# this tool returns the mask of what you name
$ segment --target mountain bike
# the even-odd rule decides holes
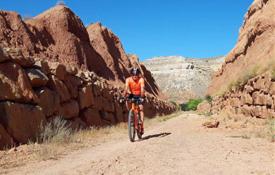
[[[131,98],[126,98],[128,99],[126,100],[131,102],[131,109],[129,110],[128,117],[128,133],[130,141],[133,142],[135,141],[135,135],[139,136],[138,137],[138,139],[142,139],[142,123],[143,125],[140,114],[140,110],[139,105],[142,104],[140,97],[133,97]]]

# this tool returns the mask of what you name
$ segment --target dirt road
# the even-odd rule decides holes
[[[221,175],[223,174],[234,175],[242,175],[251,174],[268,175],[275,174],[275,144],[263,139],[255,138],[246,139],[238,136],[239,132],[219,129],[206,129],[201,127],[202,117],[195,114],[183,114],[179,116],[163,122],[160,122],[151,128],[147,128],[144,140],[133,143],[129,142],[126,129],[124,135],[118,139],[113,139],[96,146],[90,147],[73,152],[58,160],[48,160],[14,169],[8,173],[13,174],[45,174],[49,175],[94,174],[175,174]]]

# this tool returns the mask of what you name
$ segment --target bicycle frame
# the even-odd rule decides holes
[[[137,134],[138,138],[140,139],[142,138],[141,129],[142,123],[140,116],[140,106],[139,108],[140,103],[139,99],[128,99],[131,103],[131,109],[129,110],[128,121],[128,130],[130,141],[134,142],[135,138],[135,134]]]
[[[140,114],[140,110],[139,105],[133,102],[132,103],[131,111],[132,110],[134,114],[134,125],[136,130],[138,130],[138,125],[140,118],[139,120]]]

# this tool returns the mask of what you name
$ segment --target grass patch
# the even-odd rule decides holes
[[[84,148],[96,146],[111,141],[118,142],[125,139],[126,141],[128,138],[128,133],[127,131],[128,127],[127,123],[122,123],[115,125],[103,127],[91,127],[86,129],[78,130],[72,130],[69,126],[70,123],[60,117],[55,118],[44,126],[41,126],[41,132],[37,139],[37,142],[29,142],[28,144],[17,147],[16,148],[17,151],[9,151],[11,150],[0,151],[0,157],[4,157],[4,159],[0,160],[0,166],[7,170],[11,168],[23,166],[24,165],[33,162],[49,160],[55,160],[59,159],[68,154],[74,151]],[[145,132],[157,124],[171,119],[180,115],[181,111],[170,115],[157,117],[150,119],[145,117]]]
[[[37,140],[38,140],[39,143],[66,143],[70,142],[72,137],[71,136],[76,132],[69,127],[69,123],[61,117],[56,117],[45,125],[41,125],[41,131]]]
[[[269,138],[271,142],[275,142],[275,119],[274,118],[272,119],[270,118],[267,123],[268,129],[267,133],[267,137]]]
[[[202,99],[190,99],[187,103],[183,104],[181,104],[181,110],[184,111],[193,111],[197,110],[197,106],[204,100]]]

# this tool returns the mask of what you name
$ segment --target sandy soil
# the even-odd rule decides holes
[[[195,114],[183,114],[179,116],[157,124],[145,130],[144,140],[132,143],[128,140],[127,129],[121,137],[105,141],[100,144],[75,151],[57,160],[52,160],[42,161],[11,169],[6,172],[9,174],[43,174],[47,175],[96,174],[166,174],[185,174],[190,175],[194,174],[199,175],[220,175],[224,174],[233,175],[244,175],[248,174],[265,175],[271,175],[275,174],[275,144],[265,139],[255,138],[248,139],[240,136],[240,131],[235,130],[213,129],[206,129],[201,126],[203,118]]]

